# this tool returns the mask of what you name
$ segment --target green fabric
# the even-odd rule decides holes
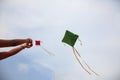
[[[63,42],[73,47],[75,44],[75,43],[79,36],[67,30],[66,31],[64,37],[62,41]]]

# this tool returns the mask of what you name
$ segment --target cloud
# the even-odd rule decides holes
[[[55,52],[55,56],[54,57],[46,56],[43,50],[39,48],[34,46],[33,48],[29,50],[30,49],[23,51],[26,53],[31,53],[24,56],[29,59],[29,61],[33,62],[36,60],[35,64],[31,64],[35,74],[36,73],[45,72],[42,70],[46,70],[46,67],[50,72],[55,72],[56,76],[56,80],[79,80],[81,79],[86,80],[90,80],[90,78],[86,76],[77,63],[74,58],[72,54],[72,51],[70,47],[64,47],[61,41],[62,38],[66,29],[68,29],[80,35],[81,40],[82,39],[83,43],[83,47],[78,48],[85,59],[86,58],[85,60],[87,60],[89,64],[93,64],[96,68],[96,70],[107,75],[107,77],[111,77],[115,73],[116,73],[119,68],[119,48],[120,47],[119,38],[120,30],[119,32],[120,21],[119,23],[120,16],[119,7],[117,6],[113,3],[115,1],[101,0],[4,0],[0,8],[1,12],[0,17],[0,27],[1,25],[0,34],[1,34],[0,38],[17,38],[30,37],[34,39],[38,39],[43,40],[45,47],[49,50]],[[20,72],[26,72],[30,69],[29,65],[24,63],[20,63],[17,67]],[[38,68],[41,66],[45,67],[45,69],[43,68]],[[108,68],[108,65],[112,67]],[[49,73],[48,76],[50,76]],[[81,71],[78,70],[80,69]]]
[[[28,64],[23,63],[19,63],[21,64],[18,64],[18,71],[23,72],[28,72],[29,69]]]

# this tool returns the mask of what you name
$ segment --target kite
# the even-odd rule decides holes
[[[35,45],[37,46],[41,46],[41,47],[44,51],[50,55],[55,55],[49,51],[41,45],[41,41],[39,40],[35,40]]]
[[[74,46],[77,40],[79,40],[81,45],[82,45],[82,41],[80,40],[78,35],[71,32],[67,30],[66,30],[65,34],[62,40],[62,42],[66,43],[67,44],[72,47],[73,51],[74,54],[78,62],[85,71],[90,75],[93,73],[98,76],[100,75],[98,74],[90,68],[87,64],[81,57],[81,56],[78,51]],[[83,65],[81,61],[79,60],[81,59],[85,65]]]
[[[35,43],[36,46],[40,46],[41,41],[40,40],[36,40]]]

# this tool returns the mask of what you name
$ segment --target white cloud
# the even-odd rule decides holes
[[[0,31],[0,38],[3,39],[9,39],[16,38],[17,37],[17,33],[13,33],[15,32],[13,30],[9,28],[4,25],[0,25],[1,26]]]
[[[24,72],[23,73],[28,71],[29,69],[29,68],[28,64],[23,63],[19,63],[21,64],[18,64],[18,69],[20,72]]]

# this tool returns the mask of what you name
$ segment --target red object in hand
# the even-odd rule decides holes
[[[36,40],[35,43],[35,45],[40,46],[40,40]]]

